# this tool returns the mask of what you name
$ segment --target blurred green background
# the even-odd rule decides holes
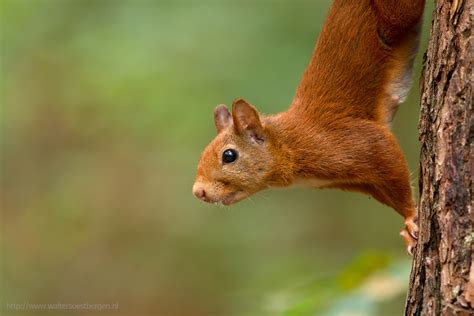
[[[1,258],[0,315],[27,315],[38,311],[12,309],[10,303],[119,303],[118,311],[75,310],[41,311],[41,315],[75,314],[233,316],[294,315],[402,315],[410,263],[398,234],[403,221],[394,211],[363,195],[338,191],[293,189],[263,192],[228,209],[203,204],[192,196],[191,189],[200,152],[214,136],[212,109],[219,103],[230,104],[235,97],[244,97],[266,114],[286,110],[308,61],[330,1],[304,0],[253,1],[41,0],[0,0],[1,54],[1,201],[0,242]],[[416,184],[418,157],[418,80],[422,54],[425,50],[432,7],[427,7],[422,44],[416,65],[414,87],[407,102],[400,107],[393,128],[407,157]]]

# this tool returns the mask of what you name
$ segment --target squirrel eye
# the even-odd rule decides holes
[[[225,164],[234,162],[238,157],[238,152],[233,149],[228,149],[224,151],[222,155],[222,160]]]

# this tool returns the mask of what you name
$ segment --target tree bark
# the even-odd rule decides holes
[[[473,0],[437,0],[433,14],[429,45],[426,53],[421,83],[421,109],[419,125],[419,135],[421,144],[419,189],[420,193],[419,212],[420,233],[417,247],[415,251],[405,311],[405,315],[474,315],[474,271],[473,258],[474,254],[473,207],[474,147],[472,142],[474,134],[473,121],[472,66],[473,53],[471,29],[473,21]]]

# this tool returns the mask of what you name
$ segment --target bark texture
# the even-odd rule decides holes
[[[429,46],[425,58],[421,87],[421,109],[419,125],[421,147],[419,188],[420,192],[419,215],[420,234],[417,248],[415,252],[405,313],[407,315],[474,315],[474,290],[473,239],[473,197],[472,193],[474,173],[473,122],[472,67],[473,54],[471,29],[473,21],[473,0],[437,0],[433,14]]]

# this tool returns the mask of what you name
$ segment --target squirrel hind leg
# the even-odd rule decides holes
[[[401,102],[400,96],[396,95],[389,95],[387,98],[387,103],[385,107],[386,111],[385,115],[384,116],[386,120],[386,125],[390,128],[391,128],[392,122],[395,115]]]
[[[409,93],[412,83],[413,64],[418,50],[419,33],[415,32],[412,37],[407,39],[397,47],[393,49],[393,59],[389,68],[388,76],[383,95],[380,106],[382,110],[382,121],[390,128],[391,124],[400,104],[405,101]]]
[[[419,25],[423,14],[425,4],[425,0],[372,0],[371,2],[378,16],[379,24],[379,30],[389,42],[395,42],[406,36],[408,32]]]

